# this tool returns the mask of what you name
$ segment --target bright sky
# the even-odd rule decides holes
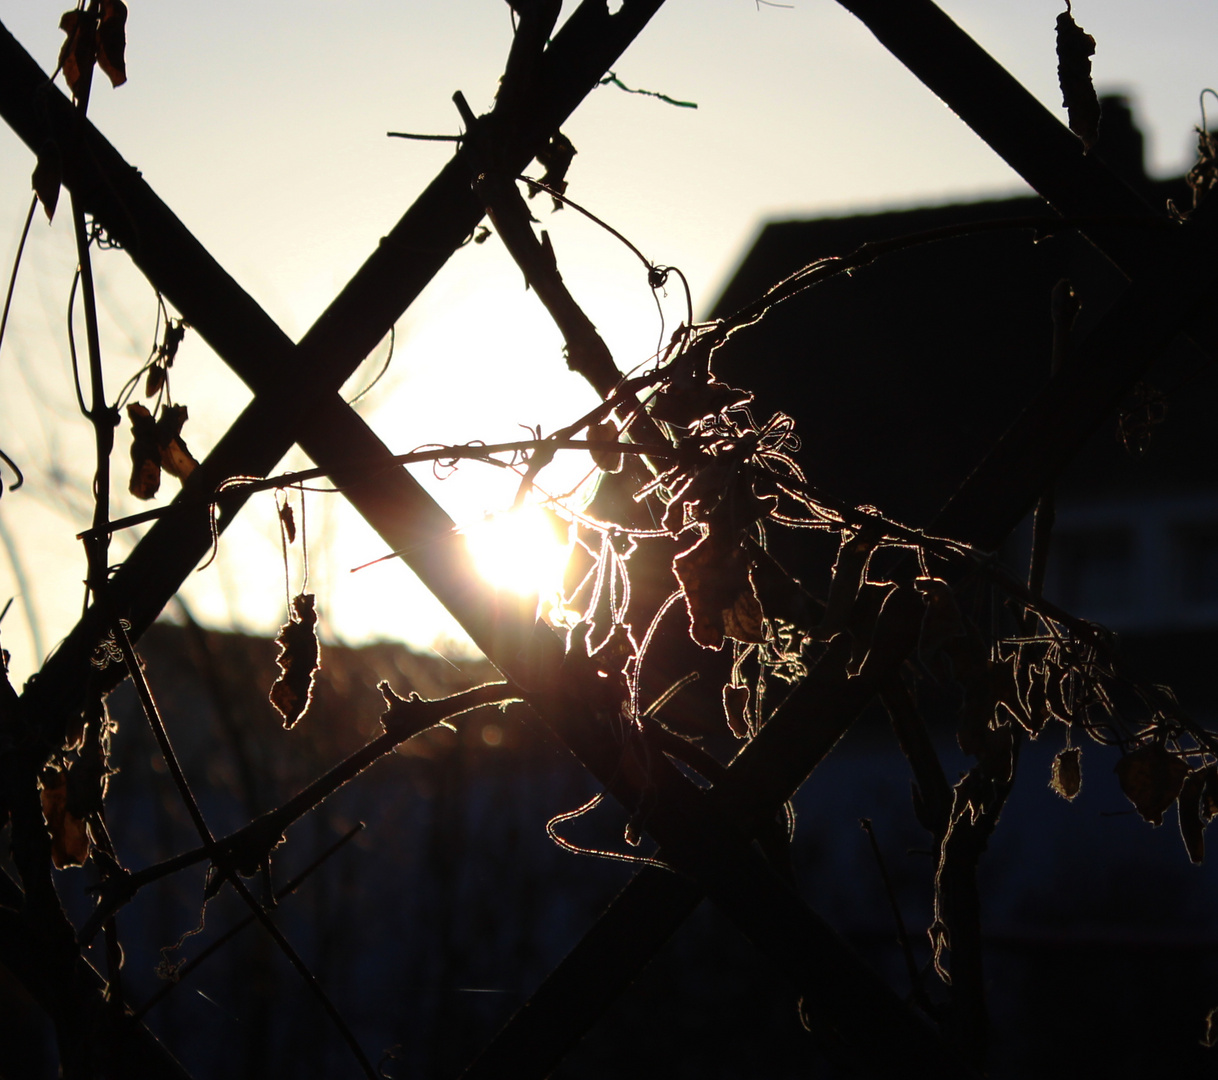
[[[512,32],[504,0],[300,0],[296,4],[130,0],[126,87],[95,86],[89,117],[213,254],[294,340],[299,338],[446,160],[451,146],[386,139],[387,130],[452,133],[459,129],[451,94],[460,88],[478,112],[490,107]],[[699,104],[684,110],[608,87],[596,90],[564,129],[578,149],[569,193],[623,232],[653,260],[682,267],[704,312],[765,220],[981,197],[1020,186],[1005,165],[833,0],[792,0],[789,9],[742,0],[670,0],[615,68],[623,82]],[[0,358],[0,447],[26,469],[26,488],[0,498],[0,603],[17,598],[2,626],[16,679],[34,670],[79,614],[85,561],[74,534],[88,524],[92,433],[74,407],[64,317],[75,261],[69,216],[62,208],[52,226],[39,214],[31,233]],[[385,442],[402,453],[422,443],[520,438],[522,424],[552,430],[587,409],[593,394],[563,364],[558,336],[495,239],[460,251],[399,324],[390,373],[361,407]],[[1151,172],[1180,173],[1190,164],[1200,89],[1217,83],[1218,5],[1211,0],[1074,0],[1075,18],[1099,43],[1093,66],[1099,90],[1128,92],[1147,137]],[[352,574],[349,569],[384,554],[383,545],[336,496],[311,495],[307,505],[311,572],[326,634],[352,642],[389,637],[456,651],[460,632],[403,567],[392,561]],[[641,269],[629,254],[570,211],[553,216],[537,201],[566,279],[626,369],[655,349],[660,326]],[[188,582],[183,594],[198,618],[214,624],[270,632],[285,618],[283,567],[273,497],[267,493],[225,535],[215,564]],[[945,0],[941,5],[1045,103],[1060,114],[1053,29],[1062,0]],[[155,295],[119,252],[96,255],[108,384],[113,392],[142,364],[153,343]],[[173,396],[191,409],[184,436],[200,459],[234,418],[248,394],[198,338],[188,334],[173,372]],[[0,256],[8,272],[29,200],[32,157],[0,124]],[[49,72],[56,65],[64,0],[0,0],[0,20]],[[443,483],[416,472],[460,524],[510,503],[513,486],[467,465]],[[143,508],[122,490],[128,467],[125,423],[113,459],[119,482],[113,517]],[[385,354],[380,349],[347,389],[364,387]]]

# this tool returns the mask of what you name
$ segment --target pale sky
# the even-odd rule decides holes
[[[319,0],[192,3],[130,0],[127,86],[96,82],[89,117],[213,254],[294,340],[299,338],[451,154],[451,146],[386,139],[387,130],[456,133],[452,92],[461,89],[477,112],[489,108],[511,37],[504,0]],[[1021,189],[1011,171],[834,0],[792,0],[788,9],[742,0],[670,0],[615,68],[623,82],[698,103],[686,110],[607,87],[595,91],[564,129],[578,149],[569,193],[624,233],[650,258],[682,268],[704,313],[764,220],[979,198]],[[79,615],[85,560],[73,535],[88,524],[92,433],[74,408],[64,324],[75,258],[65,197],[54,225],[35,219],[0,356],[0,446],[28,472],[26,488],[0,498],[0,603],[18,596],[1,629],[18,680],[41,664],[23,604],[33,604],[45,653]],[[593,395],[562,363],[560,339],[494,238],[461,250],[399,324],[394,364],[364,411],[387,444],[403,453],[422,443],[520,437],[520,424],[552,430],[584,411]],[[1218,83],[1218,5],[1211,0],[1074,0],[1074,17],[1098,42],[1093,68],[1099,90],[1126,92],[1145,131],[1151,172],[1177,174],[1191,164],[1200,89]],[[392,562],[351,575],[350,568],[383,554],[381,542],[334,496],[309,496],[311,576],[326,633],[350,642],[390,637],[425,646],[458,631],[404,569]],[[626,370],[647,358],[660,333],[654,305],[634,257],[569,210],[553,216],[539,203],[535,211],[551,234],[561,269]],[[285,618],[283,568],[271,494],[256,499],[224,537],[216,564],[188,581],[184,594],[197,616],[212,624],[270,632]],[[1061,0],[945,0],[942,7],[1059,115],[1053,31]],[[141,365],[152,344],[155,296],[116,251],[96,255],[109,389],[114,391]],[[236,415],[248,395],[197,337],[188,334],[173,373],[173,396],[191,409],[185,437],[200,459]],[[7,277],[30,196],[31,154],[5,127],[0,132],[0,254]],[[0,0],[0,20],[49,72],[56,65],[64,0]],[[441,484],[416,471],[460,524],[509,502],[513,488],[469,465]],[[126,482],[128,441],[123,424],[113,460],[116,476]],[[112,517],[142,508],[119,485]],[[25,567],[25,591],[15,575],[10,549]],[[667,315],[680,318],[675,293]],[[177,488],[167,478],[161,502]]]

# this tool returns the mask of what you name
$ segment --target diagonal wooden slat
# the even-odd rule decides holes
[[[871,973],[857,962],[832,931],[808,912],[749,846],[747,835],[736,834],[729,824],[715,821],[698,790],[663,759],[647,780],[661,795],[647,825],[678,863],[698,878],[704,890],[813,997],[824,997],[837,1025],[879,1072],[892,1067],[898,1060],[919,1062],[950,1075],[964,1075],[932,1033]],[[534,639],[534,655],[525,659],[552,668],[537,684],[562,686],[561,693],[535,691],[527,696],[540,714],[602,782],[628,805],[639,805],[643,793],[621,779],[621,749],[606,726],[588,724],[588,686],[574,677],[554,677],[553,665],[561,660],[561,651],[551,634]],[[437,590],[453,593],[476,610],[457,610],[498,663],[527,686],[534,676],[533,665],[508,648],[529,644],[516,635],[500,642],[478,633],[494,606],[469,590],[453,589],[442,582]],[[148,232],[140,218],[113,223],[93,208],[98,217],[117,237],[125,224],[138,225],[134,255],[147,261],[148,245],[138,243]],[[199,297],[192,294],[185,305],[170,290],[163,290],[195,325],[198,315],[189,315]],[[883,1023],[891,1039],[881,1046],[870,1038],[871,1023]],[[354,462],[349,451],[332,469],[340,484]],[[381,480],[365,474],[359,486],[382,490]],[[847,986],[851,993],[825,995],[823,985]],[[585,5],[602,19],[613,19],[596,5]],[[104,176],[109,185],[123,180],[119,174]],[[355,459],[364,471],[372,464],[368,459]],[[37,701],[38,682],[26,692]],[[333,323],[321,332],[337,335]]]

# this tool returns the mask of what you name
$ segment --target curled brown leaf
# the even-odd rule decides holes
[[[91,74],[96,57],[96,25],[94,17],[90,12],[73,9],[64,13],[60,21],[60,29],[67,35],[59,54],[59,64],[70,92],[75,96],[79,96]]]
[[[320,649],[315,630],[317,619],[314,595],[301,593],[293,599],[289,621],[282,626],[276,639],[280,652],[276,660],[281,672],[269,694],[269,700],[283,718],[284,728],[292,728],[306,712],[311,704],[317,670],[320,666]]]
[[[733,735],[740,739],[745,739],[750,735],[749,712],[750,689],[747,685],[737,686],[728,684],[723,687],[722,693],[724,710],[728,725]]]
[[[1066,747],[1054,759],[1051,771],[1050,788],[1067,801],[1072,801],[1081,791],[1081,753],[1078,747]]]
[[[126,82],[125,53],[125,28],[128,10],[123,0],[102,0],[100,20],[97,31],[97,62],[115,88]]]
[[[85,823],[74,815],[68,807],[68,780],[66,771],[56,769],[46,769],[40,777],[40,795],[43,814],[52,841],[52,861],[55,868],[60,869],[82,865],[89,855],[90,844]]]
[[[703,648],[720,649],[727,637],[748,643],[760,643],[767,640],[764,630],[764,616],[751,579],[749,559],[740,546],[722,541],[715,530],[709,530],[694,546],[674,558],[672,566],[686,600],[690,623],[690,637]]]
[[[1123,756],[1115,767],[1122,790],[1145,820],[1155,826],[1161,825],[1164,811],[1177,799],[1189,770],[1187,764],[1177,756],[1169,752],[1161,742],[1151,742]]]
[[[53,218],[62,183],[62,159],[58,144],[51,140],[47,140],[38,151],[36,166],[32,175],[32,186],[50,222]]]
[[[1063,97],[1063,105],[1068,111],[1069,128],[1083,141],[1084,152],[1089,151],[1099,139],[1100,105],[1092,82],[1091,59],[1096,50],[1095,39],[1080,28],[1073,18],[1068,0],[1067,9],[1058,16],[1056,26],[1059,82]]]

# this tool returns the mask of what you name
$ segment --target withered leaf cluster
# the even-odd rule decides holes
[[[126,82],[125,55],[127,8],[123,0],[100,0],[83,9],[71,9],[62,16],[59,27],[67,35],[60,52],[59,63],[70,91],[75,96],[80,96],[95,64],[100,67],[116,88]]]
[[[131,450],[132,466],[129,490],[135,497],[145,500],[153,498],[159,490],[162,469],[182,481],[186,480],[198,465],[180,433],[188,417],[187,407],[178,405],[164,405],[158,418],[154,420],[148,409],[140,403],[130,403],[127,407],[133,438]]]

